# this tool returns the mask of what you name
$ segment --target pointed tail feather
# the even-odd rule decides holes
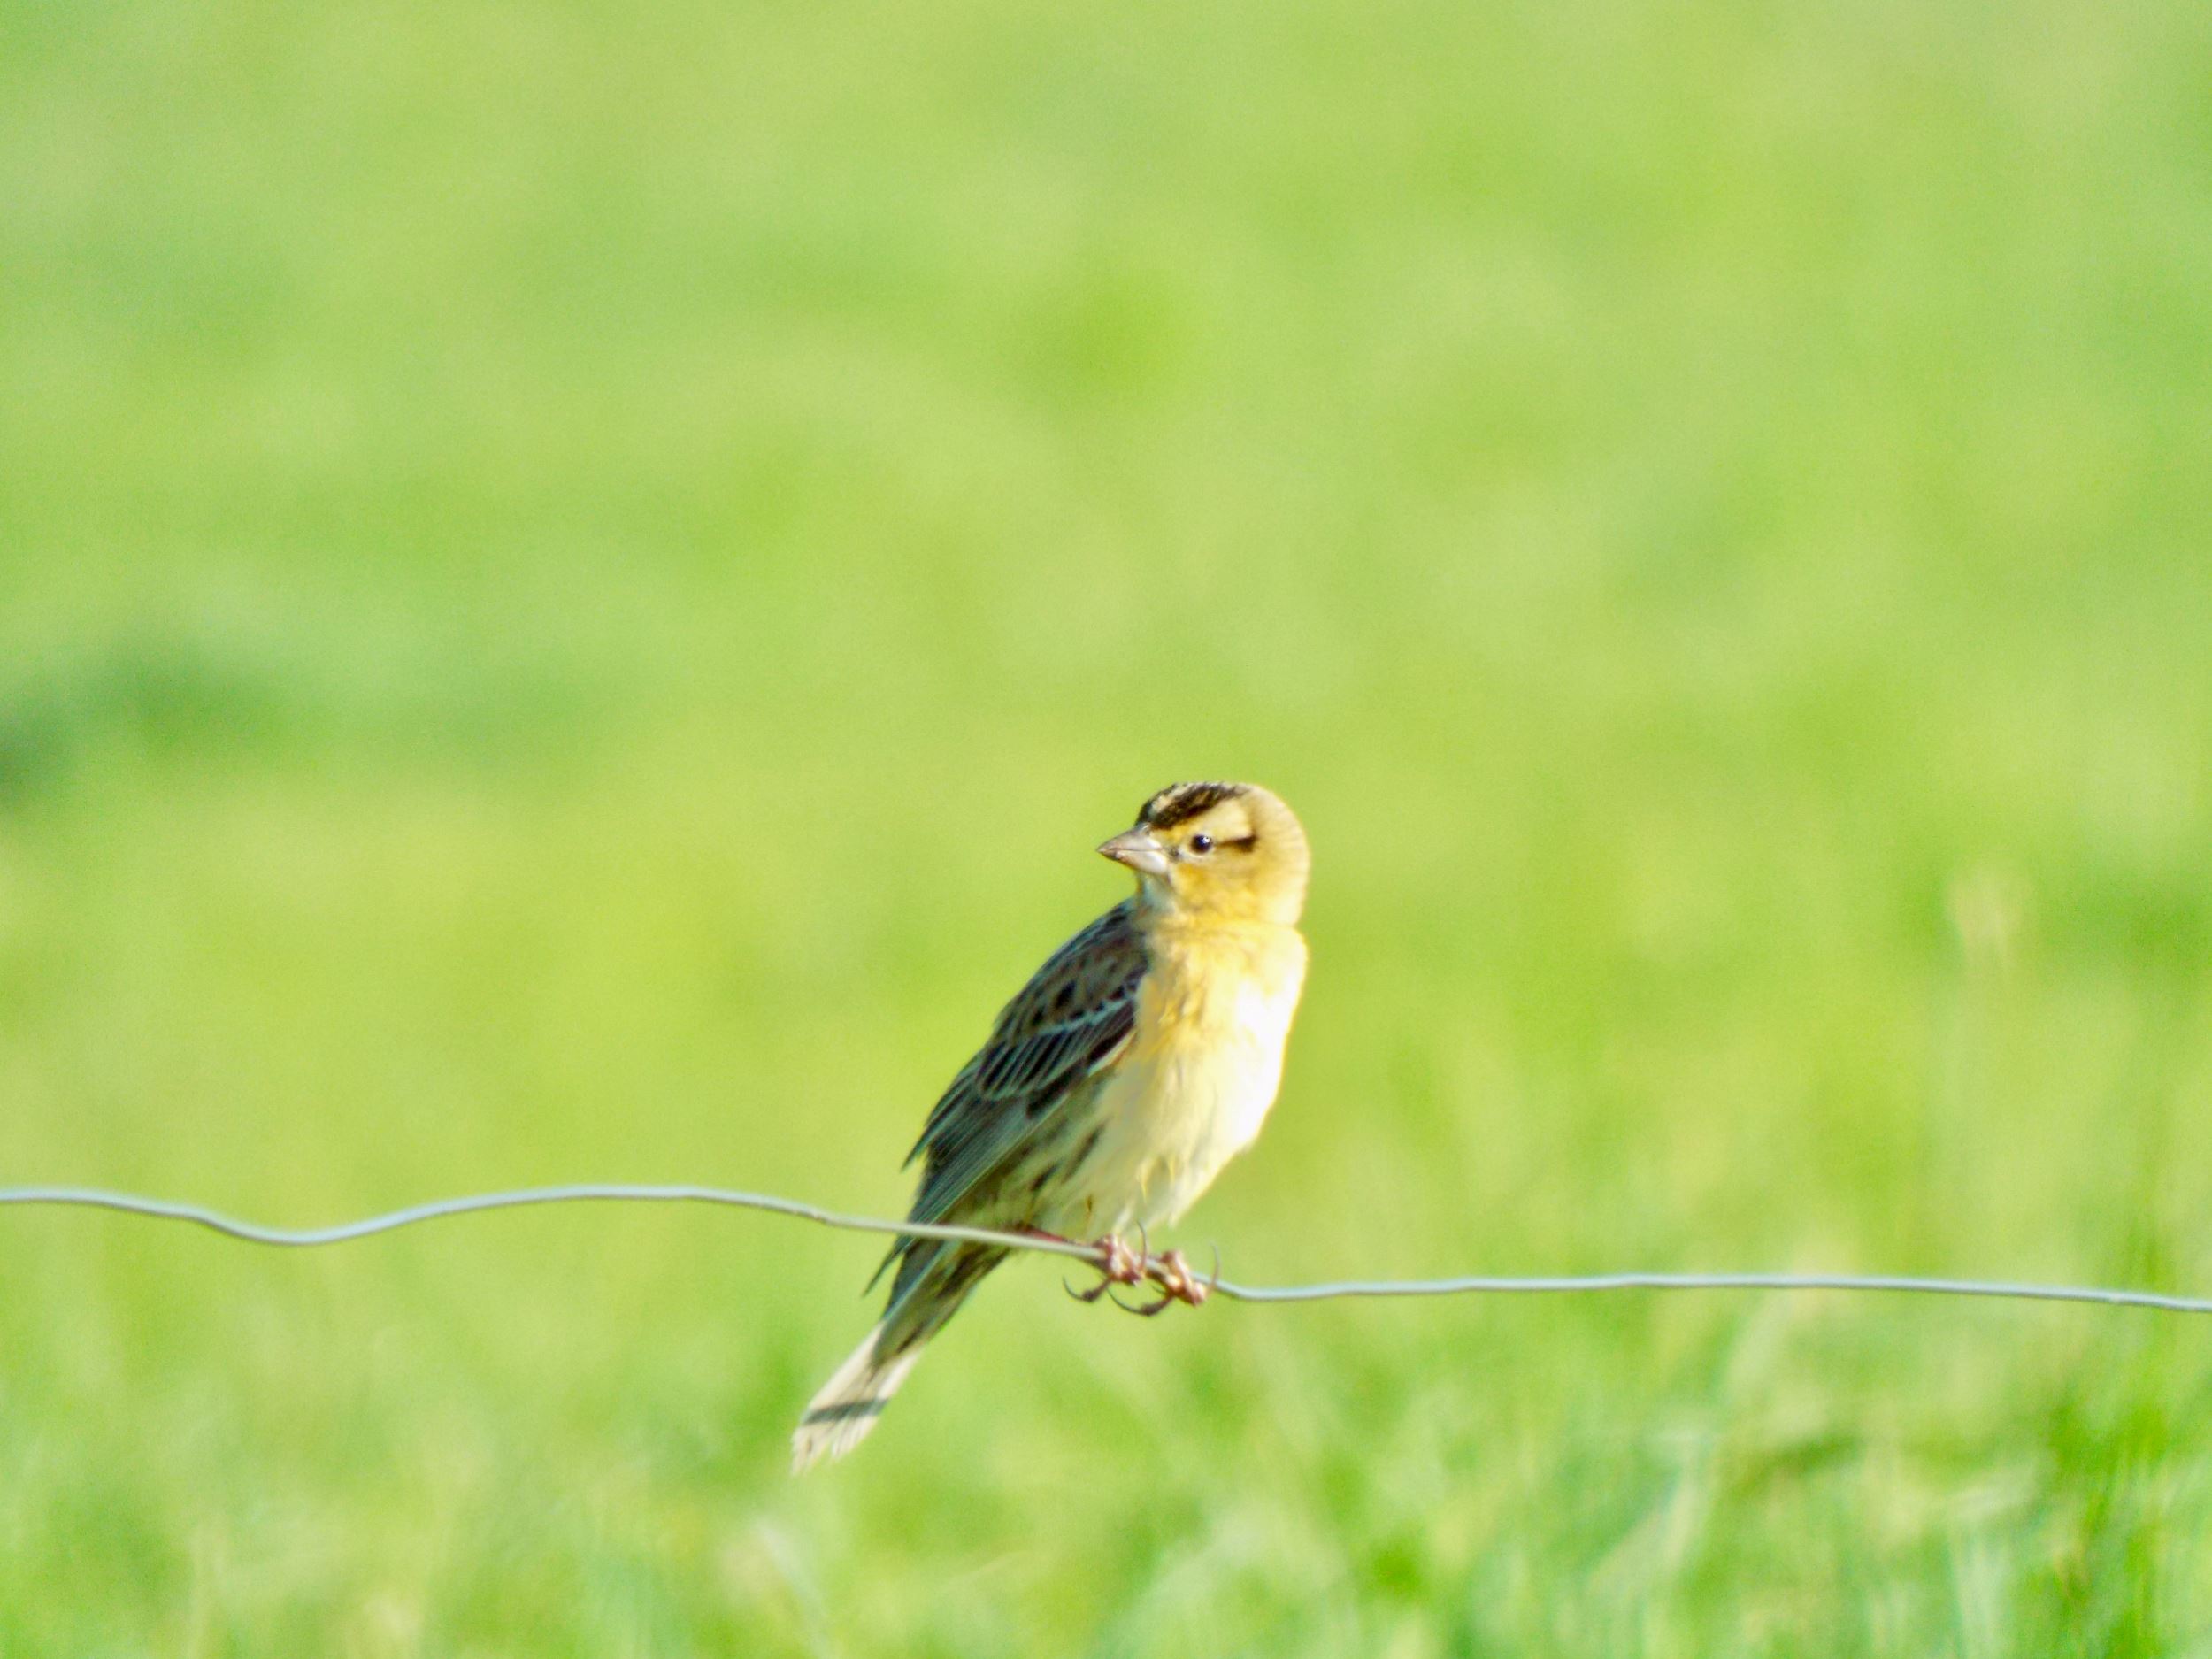
[[[1005,1248],[919,1240],[893,1254],[901,1263],[885,1317],[831,1378],[808,1406],[793,1437],[793,1471],[799,1474],[823,1458],[840,1458],[861,1443],[918,1360],[924,1344],[953,1317],[979,1280],[1007,1255]]]
[[[918,1342],[883,1362],[877,1357],[881,1325],[869,1334],[810,1402],[793,1436],[793,1474],[802,1473],[823,1458],[839,1459],[852,1450],[872,1430],[887,1402],[903,1382],[922,1352]]]

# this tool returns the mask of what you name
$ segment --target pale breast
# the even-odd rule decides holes
[[[1286,1039],[1302,984],[1305,954],[1302,940],[1292,927],[1254,925],[1155,938],[1152,970],[1141,992],[1133,1040],[1101,1096],[1101,1138],[1066,1197],[1087,1214],[1063,1218],[1077,1229],[1104,1231],[1176,1220],[1210,1184],[1226,1162],[1257,1135],[1278,1093]]]

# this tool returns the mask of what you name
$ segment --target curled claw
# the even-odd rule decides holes
[[[1087,1290],[1079,1291],[1064,1279],[1063,1287],[1072,1298],[1089,1305],[1105,1297],[1124,1311],[1145,1317],[1156,1317],[1176,1302],[1194,1307],[1202,1306],[1220,1283],[1220,1257],[1216,1247],[1210,1277],[1202,1279],[1194,1273],[1182,1253],[1174,1249],[1156,1256],[1150,1249],[1148,1233],[1141,1224],[1139,1230],[1139,1248],[1134,1252],[1117,1235],[1108,1234],[1091,1247],[1101,1281]],[[1156,1300],[1139,1305],[1125,1302],[1116,1292],[1118,1287],[1146,1283],[1153,1285],[1161,1293]]]
[[[1156,1317],[1178,1301],[1195,1308],[1203,1304],[1219,1282],[1219,1261],[1217,1248],[1212,1279],[1202,1280],[1194,1275],[1181,1252],[1171,1250],[1156,1258],[1146,1258],[1146,1278],[1162,1292],[1156,1302],[1125,1310],[1144,1317]]]
[[[1098,1284],[1087,1290],[1079,1291],[1064,1278],[1063,1288],[1072,1299],[1087,1305],[1104,1298],[1125,1312],[1142,1312],[1147,1311],[1125,1301],[1116,1293],[1119,1282],[1110,1278],[1102,1278]]]
[[[1148,1277],[1150,1262],[1148,1251],[1142,1255],[1133,1254],[1126,1244],[1117,1235],[1108,1234],[1092,1246],[1098,1258],[1094,1263],[1102,1276],[1098,1284],[1085,1291],[1078,1292],[1064,1279],[1064,1286],[1073,1298],[1087,1304],[1109,1294],[1116,1286],[1141,1284]],[[1116,1305],[1125,1306],[1117,1296]]]
[[[1135,1284],[1144,1280],[1149,1261],[1148,1248],[1143,1254],[1133,1254],[1119,1237],[1110,1234],[1096,1242],[1094,1248],[1101,1256],[1100,1268],[1110,1283]]]

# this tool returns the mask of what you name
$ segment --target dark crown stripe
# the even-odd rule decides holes
[[[1171,786],[1149,799],[1140,811],[1140,821],[1156,830],[1171,828],[1205,812],[1225,801],[1247,793],[1242,786],[1219,782],[1196,782]]]

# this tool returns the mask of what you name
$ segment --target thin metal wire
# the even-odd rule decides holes
[[[846,1214],[780,1196],[692,1185],[640,1185],[594,1183],[472,1194],[421,1203],[344,1223],[312,1228],[282,1228],[242,1220],[203,1206],[89,1188],[56,1187],[0,1188],[0,1205],[82,1207],[187,1223],[241,1240],[283,1248],[312,1248],[352,1241],[437,1219],[494,1210],[579,1202],[701,1203],[764,1211],[848,1231],[975,1242],[1095,1262],[1099,1254],[1092,1245],[991,1229],[895,1221]],[[1525,1294],[1740,1290],[1888,1293],[2081,1303],[2212,1315],[2212,1299],[2119,1288],[1886,1276],[1832,1274],[1630,1272],[1575,1277],[1463,1277],[1406,1280],[1354,1280],[1287,1286],[1247,1286],[1224,1279],[1210,1281],[1214,1294],[1253,1304],[1304,1302],[1345,1298],[1415,1297],[1480,1294]]]

